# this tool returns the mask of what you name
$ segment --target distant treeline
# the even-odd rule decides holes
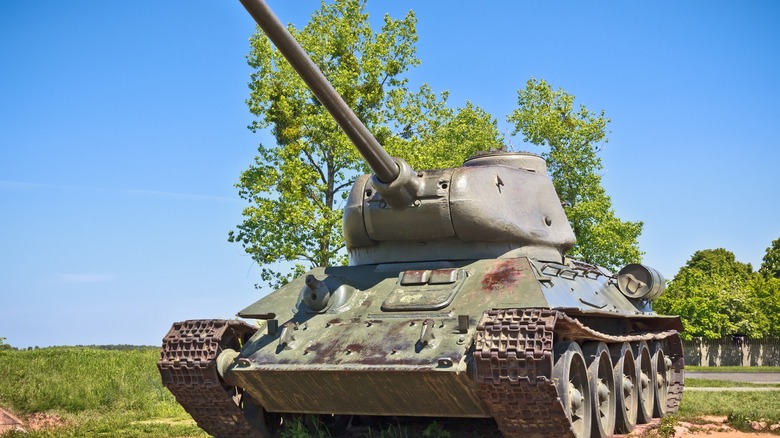
[[[127,351],[136,350],[147,350],[151,349],[156,350],[160,349],[160,346],[142,345],[119,344],[97,345],[86,345],[64,346],[40,347],[39,346],[22,348],[14,347],[8,344],[0,343],[0,350],[14,350],[18,351],[25,350],[52,349],[75,348],[97,349],[102,350]]]
[[[137,350],[156,349],[160,349],[160,346],[142,345],[118,344],[110,344],[108,345],[78,345],[75,347],[93,348],[105,350]]]
[[[738,261],[733,253],[723,248],[696,251],[669,283],[666,292],[654,303],[653,308],[659,313],[680,316],[684,326],[683,339],[701,338],[715,340],[729,338],[733,335],[751,338],[780,337],[780,237],[767,248],[760,268],[755,272],[751,264]]]

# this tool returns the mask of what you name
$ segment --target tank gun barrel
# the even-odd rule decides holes
[[[240,0],[242,4],[315,95],[336,121],[368,163],[375,175],[381,182],[389,184],[395,181],[398,177],[400,172],[399,165],[382,147],[368,129],[360,120],[326,78],[320,70],[269,7],[264,0]]]

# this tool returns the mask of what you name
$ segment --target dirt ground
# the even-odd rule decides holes
[[[36,431],[46,429],[56,429],[66,424],[59,416],[51,414],[41,413],[34,413],[23,419],[0,407],[0,435],[10,431],[20,431],[25,432],[29,430]]]
[[[22,427],[22,420],[17,417],[4,409],[0,408],[0,435],[13,430],[24,430]]]
[[[773,425],[765,424],[754,424],[755,432],[746,432],[738,431],[725,424],[726,420],[726,416],[701,416],[695,424],[686,422],[679,422],[675,427],[675,438],[697,437],[724,438],[777,438],[779,434],[768,432]],[[615,435],[615,437],[652,437],[659,436],[656,430],[660,422],[660,419],[654,419],[651,423],[643,425],[638,425],[636,429],[629,435]],[[780,429],[780,424],[775,427],[775,429]]]

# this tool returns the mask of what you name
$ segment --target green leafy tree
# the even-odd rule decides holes
[[[11,350],[14,348],[10,345],[5,343],[6,338],[4,337],[0,337],[0,350]]]
[[[575,109],[574,96],[561,89],[555,90],[545,81],[531,78],[526,84],[526,88],[518,91],[518,108],[507,118],[515,127],[513,134],[522,133],[525,141],[550,148],[541,154],[547,162],[549,172],[559,196],[564,204],[567,216],[577,237],[577,245],[570,251],[571,255],[614,270],[628,263],[640,261],[642,254],[638,246],[638,237],[642,232],[643,223],[620,220],[615,214],[609,197],[602,186],[600,172],[603,166],[598,154],[602,144],[607,142],[606,127],[610,120],[603,113],[596,114],[581,105]]]
[[[262,268],[261,279],[275,288],[312,267],[346,263],[341,226],[344,200],[356,176],[368,170],[357,152],[327,112],[261,31],[252,36],[248,63],[253,69],[247,103],[251,113],[257,117],[249,127],[253,131],[269,128],[277,143],[271,146],[260,145],[255,163],[243,172],[237,185],[240,196],[251,204],[243,211],[244,219],[229,235],[229,241],[239,242]],[[476,150],[500,146],[501,139],[494,119],[484,111],[470,104],[456,112],[446,107],[447,93],[436,95],[427,84],[416,91],[409,90],[405,73],[420,62],[416,56],[416,19],[411,11],[402,20],[386,16],[380,32],[373,32],[364,9],[365,0],[338,0],[331,4],[323,3],[303,29],[288,28],[361,120],[390,153],[405,159],[416,169],[459,164]],[[294,263],[292,271],[279,268],[279,262]]]
[[[753,337],[761,337],[769,333],[771,321],[763,308],[767,301],[761,294],[768,294],[767,282],[760,282],[751,265],[737,261],[733,253],[724,249],[718,249],[697,251],[675,276],[664,293],[654,304],[654,308],[658,313],[680,315],[685,328],[684,338],[699,337],[717,339],[734,334],[743,334]]]
[[[767,336],[780,337],[780,278],[757,274],[752,277],[748,287],[759,301],[761,315],[768,320],[768,324]]]
[[[759,271],[763,276],[769,277],[780,278],[780,237],[772,242],[771,246],[767,248],[762,264]]]

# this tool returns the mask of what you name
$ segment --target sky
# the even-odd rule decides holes
[[[10,0],[0,2],[0,336],[15,347],[92,344],[159,344],[173,321],[200,318],[229,318],[270,291],[258,288],[260,268],[226,234],[241,222],[244,204],[234,186],[241,172],[252,163],[259,143],[273,142],[268,132],[253,134],[246,128],[253,120],[245,105],[250,71],[245,59],[255,25],[238,1],[175,0],[135,2]],[[478,4],[459,0],[369,1],[367,9],[377,29],[385,12],[398,19],[413,9],[418,19],[418,55],[423,63],[408,74],[412,85],[429,84],[436,91],[449,90],[454,109],[469,101],[493,114],[515,150],[543,151],[514,135],[506,117],[517,105],[517,91],[531,77],[542,78],[576,96],[576,102],[610,117],[608,143],[602,145],[603,181],[618,218],[644,221],[640,244],[646,263],[671,278],[696,250],[723,247],[757,269],[771,241],[780,237],[780,25],[780,2],[672,1],[643,2],[571,1],[495,1]],[[320,3],[313,0],[267,0],[282,21],[302,27]]]

